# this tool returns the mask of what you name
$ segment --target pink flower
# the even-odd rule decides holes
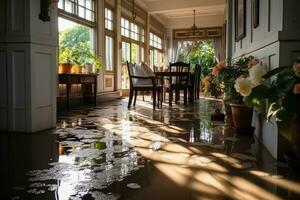
[[[296,63],[293,65],[293,69],[294,71],[296,76],[300,77],[300,63]]]
[[[259,63],[260,62],[256,59],[252,59],[247,65],[249,70],[250,68],[254,67],[253,66]]]
[[[218,76],[220,73],[219,67],[218,66],[214,66],[216,67],[213,67],[212,73],[214,76]]]
[[[295,84],[294,87],[294,92],[293,90],[294,94],[300,94],[300,84]]]

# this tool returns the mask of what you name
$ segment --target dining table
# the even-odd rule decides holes
[[[188,100],[189,102],[193,102],[194,98],[193,87],[194,83],[194,73],[190,72],[181,72],[171,71],[167,70],[169,71],[155,71],[154,74],[155,74],[157,78],[161,80],[161,83],[164,89],[166,85],[166,81],[163,81],[167,79],[170,82],[167,84],[171,85],[172,83],[172,77],[177,77],[186,78],[189,80],[190,80],[188,92]],[[172,105],[172,100],[173,99],[169,98],[169,105]]]

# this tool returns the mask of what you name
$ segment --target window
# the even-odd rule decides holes
[[[159,67],[163,65],[163,59],[162,52],[156,49],[152,49],[151,51],[150,49],[150,66],[153,70],[154,65],[155,66]]]
[[[109,36],[106,36],[105,39],[105,56],[106,66],[106,70],[111,71],[113,70],[113,38]]]
[[[105,28],[109,30],[113,31],[113,14],[112,10],[111,10],[107,8],[105,8]]]
[[[132,40],[144,42],[144,29],[137,25],[138,24],[133,23],[128,20],[124,18],[121,18],[121,35],[128,38],[132,39]]]
[[[163,65],[163,58],[162,45],[162,41],[161,37],[160,37],[155,34],[151,32],[150,31],[150,36],[149,40],[150,46],[150,67],[153,68],[155,66],[159,67],[159,66]]]
[[[58,6],[58,8],[66,12],[91,22],[95,22],[95,1],[93,0],[60,0]]]
[[[150,32],[150,46],[154,47],[158,49],[162,49],[162,39],[158,36]]]

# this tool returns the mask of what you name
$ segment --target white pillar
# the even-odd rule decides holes
[[[29,132],[34,132],[50,128],[55,127],[56,123],[56,98],[57,76],[57,31],[58,27],[57,22],[57,4],[52,4],[49,9],[50,21],[43,22],[39,18],[41,1],[37,0],[2,0],[0,8],[0,105],[0,130],[8,131]]]
[[[115,69],[114,67],[115,73],[115,79],[114,77],[115,85],[115,90],[121,90],[122,88],[122,73],[121,50],[121,46],[122,42],[121,37],[121,0],[115,0],[115,4],[114,21],[114,32],[115,36],[114,45],[114,63]]]

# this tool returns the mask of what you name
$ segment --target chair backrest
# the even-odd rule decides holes
[[[190,64],[188,63],[180,62],[176,62],[174,63],[170,63],[169,67],[169,71],[172,72],[190,72]]]
[[[153,85],[152,80],[150,79],[143,79],[133,78],[133,76],[146,77],[154,77],[155,75],[151,68],[147,66],[147,65],[143,63],[139,65],[130,63],[131,62],[127,62],[128,71],[130,83],[130,86],[139,87],[137,86]]]
[[[169,71],[172,72],[190,72],[190,64],[188,63],[178,62],[174,62],[176,63],[170,63],[169,67]],[[190,79],[189,75],[188,77],[177,76],[173,76],[172,79],[172,84],[185,85],[189,84]]]

